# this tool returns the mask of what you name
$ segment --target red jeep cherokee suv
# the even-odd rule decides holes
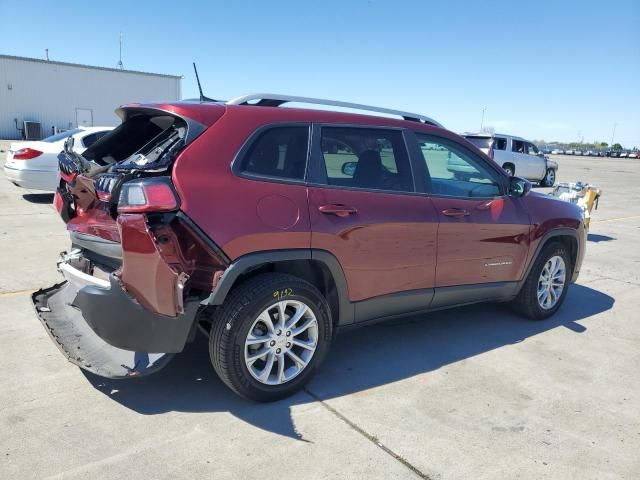
[[[579,270],[584,252],[585,232],[578,207],[531,191],[528,181],[508,177],[500,167],[470,143],[425,116],[333,101],[263,94],[243,97],[226,102],[181,102],[166,104],[130,104],[117,110],[123,123],[81,155],[73,152],[70,140],[59,157],[60,183],[54,202],[70,233],[72,248],[62,254],[57,264],[66,281],[32,294],[37,313],[53,340],[70,361],[101,376],[117,378],[145,375],[159,369],[201,330],[208,335],[212,365],[222,380],[239,395],[259,401],[277,400],[301,388],[325,358],[335,333],[346,327],[413,313],[485,301],[511,302],[517,310],[534,319],[548,318],[560,307]],[[401,119],[280,106],[291,101],[372,110]],[[467,165],[464,177],[447,169],[451,163]]]

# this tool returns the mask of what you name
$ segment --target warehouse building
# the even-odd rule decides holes
[[[119,124],[120,120],[113,111],[124,103],[180,100],[181,94],[181,76],[100,67],[5,55],[0,55],[0,139],[13,139],[50,136],[54,131],[66,130],[78,126],[113,126]]]

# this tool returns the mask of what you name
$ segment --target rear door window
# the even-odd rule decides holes
[[[525,142],[520,140],[514,140],[516,139],[512,140],[512,151],[518,153],[526,153],[525,148]]]
[[[414,191],[408,156],[401,131],[372,128],[342,127],[322,127],[320,144],[323,182],[329,185],[374,190],[400,191],[409,192]]]
[[[242,158],[240,164],[239,171],[247,174],[287,179],[304,180],[307,160],[309,133],[309,126],[289,126],[285,127],[274,127],[260,133]]]

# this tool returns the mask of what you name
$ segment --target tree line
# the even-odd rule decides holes
[[[534,143],[540,147],[555,147],[564,149],[595,150],[606,150],[621,151],[626,149],[620,144],[615,142],[610,148],[608,142],[594,142],[590,143],[570,142],[569,143],[557,141],[548,142],[542,139],[534,140]],[[633,150],[638,150],[635,146]]]

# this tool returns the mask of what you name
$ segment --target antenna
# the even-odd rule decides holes
[[[123,35],[121,31],[119,34],[119,61],[116,67],[122,70],[123,69],[122,54],[122,41]]]
[[[215,100],[205,96],[202,89],[197,69],[195,62],[193,62],[193,66],[199,91],[199,100],[202,102],[206,101],[213,102],[218,102],[218,100]]]
[[[199,98],[201,102],[204,101],[204,97],[197,69],[195,62],[193,62],[193,66],[199,91]]]

